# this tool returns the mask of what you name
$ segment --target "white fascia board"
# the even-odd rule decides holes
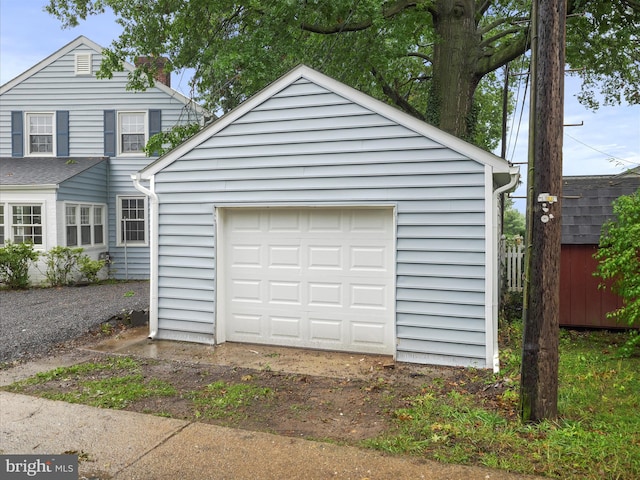
[[[508,174],[510,166],[507,161],[426,123],[351,87],[304,65],[300,65],[295,68],[229,112],[201,131],[189,140],[149,165],[140,172],[143,179],[148,179],[184,155],[227,126],[283,89],[301,78],[306,79],[340,95],[347,99],[414,131],[474,160],[492,167],[495,173],[503,172]]]
[[[56,184],[41,184],[39,185],[4,185],[0,186],[0,192],[7,191],[5,192],[28,191],[32,192],[36,191],[40,191],[43,193],[48,193],[52,191],[56,191],[60,186]]]

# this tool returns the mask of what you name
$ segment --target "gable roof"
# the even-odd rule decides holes
[[[518,169],[510,166],[507,161],[405,113],[391,106],[304,65],[300,65],[289,72],[202,130],[179,146],[150,164],[137,174],[140,179],[148,180],[156,173],[160,171],[223,129],[285,88],[302,79],[312,82],[326,89],[414,131],[451,149],[483,164],[488,164],[494,168],[494,173],[501,174],[497,182],[501,185],[507,184]]]
[[[599,243],[602,225],[613,218],[613,201],[623,195],[632,194],[640,188],[640,175],[634,174],[632,170],[617,175],[581,176],[571,176],[563,177],[562,212],[562,244],[584,244],[595,245]]]
[[[64,56],[81,46],[85,46],[93,50],[98,54],[102,54],[103,47],[84,36],[80,36],[75,39],[21,74],[6,83],[0,87],[0,96],[28,78],[34,75],[54,62]],[[193,103],[196,109],[202,109],[202,107],[177,91],[169,87],[158,81],[154,81],[155,87],[169,95],[176,98],[185,104]],[[130,72],[135,70],[135,66],[127,62],[123,62],[123,67],[125,71]]]
[[[22,158],[6,157],[8,158],[0,158],[0,187],[15,186],[27,186],[58,185],[109,158],[106,157],[78,158],[36,158],[32,157]]]

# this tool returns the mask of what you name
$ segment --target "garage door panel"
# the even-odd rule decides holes
[[[343,261],[343,246],[313,245],[308,246],[308,268],[311,270],[338,270],[342,269]]]
[[[387,249],[380,247],[371,247],[355,246],[350,249],[350,270],[357,271],[365,270],[369,271],[373,270],[382,272],[387,270],[389,266],[387,261],[388,253]]]
[[[294,210],[288,210],[286,211],[279,209],[267,211],[267,229],[271,232],[300,232],[302,229],[301,220],[301,212]]]
[[[262,282],[254,279],[243,279],[237,278],[231,280],[231,287],[230,298],[232,302],[261,303],[263,295],[261,294]]]
[[[350,307],[358,309],[365,309],[384,310],[390,308],[386,301],[387,297],[387,288],[383,285],[373,285],[353,284],[350,286],[351,300]]]
[[[300,282],[293,281],[289,282],[277,281],[269,281],[269,293],[268,302],[271,304],[285,304],[297,306],[302,305],[302,295]]]
[[[261,337],[263,333],[262,330],[262,315],[258,314],[250,314],[247,313],[243,314],[236,314],[231,317],[234,324],[234,330],[237,334],[247,336],[245,337],[251,336],[257,338]]]
[[[394,226],[392,209],[340,208],[311,208],[291,209],[274,207],[261,209],[225,209],[222,219],[223,244],[225,252],[221,281],[230,286],[223,300],[225,307],[225,335],[227,340],[372,353],[394,353],[394,304],[393,300],[394,270]]]
[[[260,245],[235,245],[231,247],[231,261],[233,266],[240,267],[245,267],[262,268],[262,249]]]
[[[311,307],[338,307],[340,308],[344,306],[343,284],[338,282],[329,283],[331,282],[310,282],[308,285],[308,305]]]
[[[268,249],[269,267],[275,269],[280,268],[293,269],[301,268],[301,255],[300,246],[296,245],[269,245]]]
[[[299,317],[271,316],[269,318],[270,332],[270,337],[275,340],[282,339],[294,340],[299,341],[302,337],[302,319]]]
[[[343,326],[343,321],[338,319],[334,319],[316,318],[312,317],[309,319],[310,331],[310,341],[319,344],[326,342],[330,342],[335,348],[342,342],[344,337]]]
[[[352,233],[364,232],[367,233],[389,233],[389,225],[392,220],[390,217],[381,216],[378,210],[362,210],[360,211],[352,211],[349,216],[350,220],[350,229]]]
[[[383,345],[385,340],[385,326],[378,323],[361,322],[356,321],[351,323],[351,335],[353,343],[359,345]]]

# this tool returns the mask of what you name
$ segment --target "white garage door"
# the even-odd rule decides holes
[[[226,340],[233,341],[370,353],[393,354],[395,336],[394,313],[394,222],[392,208],[228,208],[221,211],[222,247],[218,282],[224,304],[219,310]]]

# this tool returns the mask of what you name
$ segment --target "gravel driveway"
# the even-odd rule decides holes
[[[145,281],[95,285],[82,287],[38,288],[26,290],[0,290],[0,362],[7,362],[45,354],[53,349],[55,345],[75,338],[85,334],[102,323],[124,312],[146,310],[149,306],[149,284]]]

